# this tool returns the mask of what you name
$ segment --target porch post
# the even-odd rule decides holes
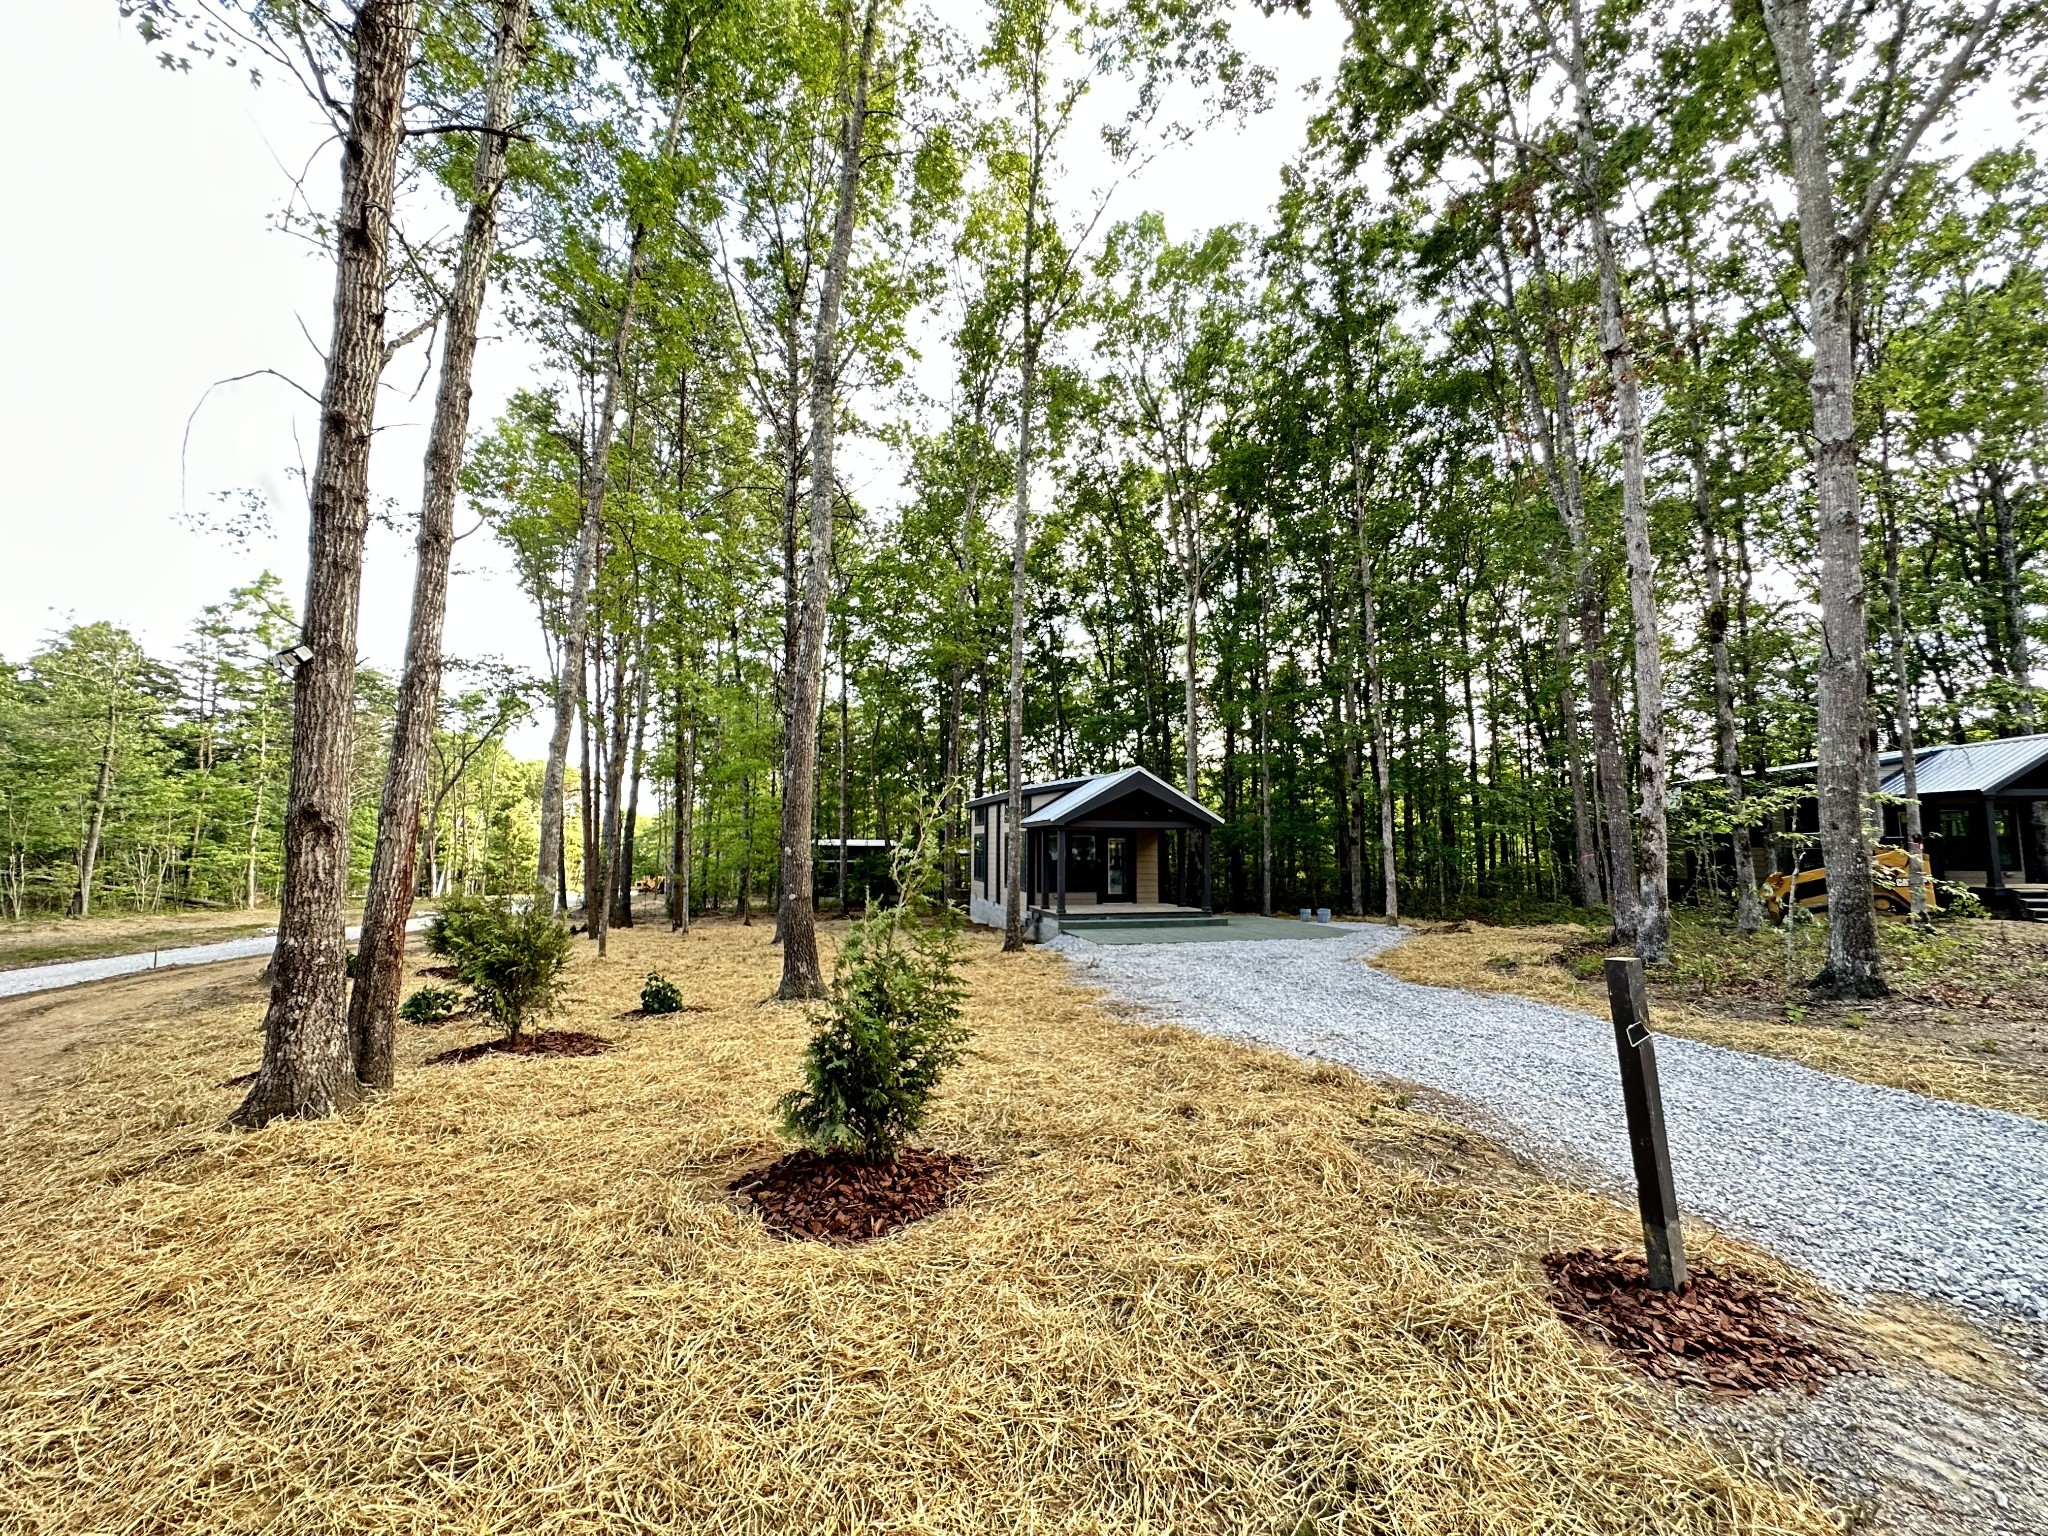
[[[1058,860],[1057,883],[1057,912],[1062,918],[1066,915],[1068,834],[1066,827],[1060,827],[1057,833],[1057,856]]]
[[[2006,889],[2003,865],[2002,849],[1998,835],[1995,803],[1990,795],[1984,795],[1983,802],[1989,860],[1987,873],[1988,887],[1994,895],[2002,895]]]
[[[1203,911],[1205,916],[1212,915],[1212,894],[1210,850],[1211,842],[1210,829],[1204,827],[1201,836]]]

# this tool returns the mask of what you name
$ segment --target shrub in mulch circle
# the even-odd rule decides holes
[[[456,1065],[495,1055],[577,1057],[601,1054],[613,1048],[614,1042],[604,1037],[573,1030],[547,1030],[524,1035],[515,1043],[506,1038],[493,1039],[441,1052],[426,1059],[425,1065]]]
[[[871,911],[852,927],[838,957],[829,1000],[801,1062],[802,1083],[780,1100],[784,1132],[806,1145],[773,1163],[742,1175],[730,1186],[779,1235],[850,1244],[877,1237],[942,1209],[970,1167],[966,1159],[905,1144],[926,1120],[932,1095],[944,1073],[959,1061],[968,1035],[962,1017],[965,986],[959,975],[958,918],[951,908],[931,900],[939,859],[935,814],[920,821],[926,829],[893,860],[899,904]]]
[[[893,1159],[868,1160],[843,1153],[822,1153],[805,1147],[737,1178],[728,1189],[758,1212],[769,1232],[781,1237],[849,1245],[879,1238],[945,1208],[973,1169],[969,1159],[936,1151],[903,1147]]]
[[[677,1013],[685,1006],[681,989],[672,981],[657,971],[649,971],[641,993],[641,1011],[650,1016]]]
[[[1790,1386],[1814,1392],[1830,1377],[1849,1369],[1851,1363],[1816,1336],[1817,1331],[1788,1299],[1751,1280],[1695,1265],[1683,1293],[1662,1292],[1649,1287],[1646,1264],[1640,1257],[1580,1250],[1547,1255],[1544,1260],[1557,1313],[1575,1330],[1609,1346],[1654,1377],[1674,1383],[1746,1393]]]

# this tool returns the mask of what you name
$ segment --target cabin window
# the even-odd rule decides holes
[[[985,832],[977,832],[973,840],[973,878],[976,883],[986,884],[988,869],[988,840]]]
[[[1939,813],[1939,836],[1945,839],[1965,839],[1970,834],[1970,817],[1967,808],[1957,807],[1944,807]]]

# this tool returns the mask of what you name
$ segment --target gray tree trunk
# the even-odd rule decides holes
[[[426,454],[410,627],[350,999],[349,1022],[358,1080],[369,1088],[389,1089],[394,1081],[393,1038],[402,985],[405,936],[414,896],[420,816],[438,707],[446,600],[454,533],[454,515],[470,408],[478,327],[497,241],[497,203],[505,176],[508,135],[529,22],[530,0],[500,0],[498,33],[473,174],[472,197],[445,318],[446,334],[434,418]]]
[[[1669,959],[1668,834],[1664,717],[1655,560],[1650,540],[1639,380],[1626,330],[1620,272],[1601,190],[1603,175],[1592,110],[1592,89],[1584,56],[1582,0],[1571,0],[1572,47],[1570,58],[1576,104],[1581,193],[1588,199],[1585,224],[1594,253],[1598,284],[1600,348],[1614,385],[1617,434],[1622,448],[1622,520],[1629,586],[1637,723],[1637,785],[1639,800],[1635,831],[1636,952],[1647,963],[1663,963]]]
[[[817,948],[813,892],[812,828],[816,797],[817,735],[823,691],[826,618],[833,563],[834,450],[837,421],[837,334],[854,233],[864,164],[869,85],[878,32],[875,0],[865,6],[849,102],[840,129],[840,173],[832,241],[823,275],[813,339],[811,388],[812,452],[807,561],[785,733],[781,866],[781,931],[784,964],[778,996],[786,1000],[821,998],[826,990]]]
[[[348,1107],[359,1095],[346,1009],[344,916],[348,874],[352,736],[361,568],[368,517],[368,470],[378,381],[384,366],[388,248],[409,63],[415,36],[415,0],[363,0],[351,29],[354,75],[348,127],[343,144],[334,319],[322,398],[320,443],[310,491],[309,565],[301,643],[313,653],[298,671],[294,696],[291,768],[284,829],[284,874],[262,1064],[232,1122],[253,1129],[280,1117],[319,1118]]]
[[[1765,0],[1763,9],[1778,66],[1795,185],[1813,357],[1810,378],[1822,631],[1818,670],[1818,793],[1821,844],[1830,890],[1826,967],[1818,981],[1825,990],[1842,997],[1880,997],[1889,991],[1882,977],[1863,812],[1867,615],[1862,563],[1848,252],[1840,234],[1824,100],[1814,58],[1807,0]]]
[[[1008,786],[1004,832],[1007,841],[1004,952],[1023,949],[1023,866],[1025,849],[1023,779],[1024,670],[1028,588],[1027,567],[1033,417],[1037,364],[1037,338],[1033,308],[1038,232],[1037,204],[1045,149],[1038,74],[1035,66],[1032,77],[1031,136],[1022,245],[1020,359],[1016,477],[1012,532],[1011,628],[1007,698],[1007,758]]]
[[[80,854],[78,883],[71,906],[71,915],[82,918],[89,916],[93,884],[113,780],[114,751],[117,726],[117,705],[110,691],[107,708],[103,741],[88,828]]]

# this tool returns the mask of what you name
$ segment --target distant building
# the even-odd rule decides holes
[[[1919,747],[1915,754],[1916,779],[1929,872],[1935,879],[1967,887],[1994,912],[2017,918],[2048,921],[2048,831],[2037,819],[2037,810],[2048,797],[2048,734]],[[1818,837],[1818,804],[1810,795],[1780,817],[1778,829]],[[1886,797],[1904,797],[1905,783],[1900,752],[1878,754],[1879,791]],[[1883,806],[1884,841],[1903,847],[1905,806],[1895,800]],[[1816,765],[1802,762],[1770,769],[1772,777],[1811,779]],[[1762,837],[1773,829],[1758,827],[1754,832],[1759,877],[1767,871]],[[1809,868],[1821,862],[1817,843],[1802,859]],[[1791,857],[1780,858],[1781,872],[1790,872]],[[1726,843],[1721,842],[1718,858],[1726,861]]]

